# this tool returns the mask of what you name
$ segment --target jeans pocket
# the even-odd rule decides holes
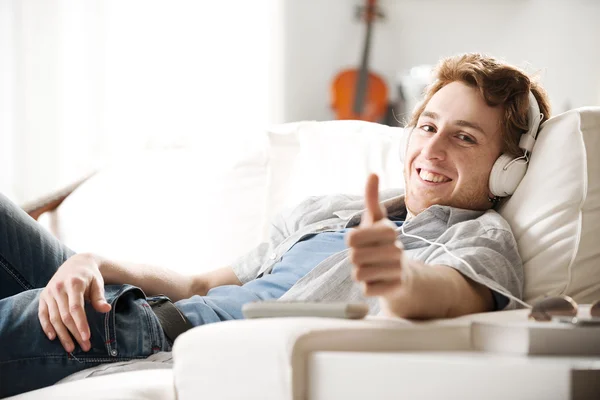
[[[82,358],[86,361],[111,362],[145,358],[159,351],[170,351],[170,346],[163,334],[162,329],[158,320],[147,303],[145,294],[140,288],[130,285],[106,285],[105,290],[105,299],[111,306],[111,310],[105,314],[96,313],[97,318],[88,318],[91,332],[91,340],[92,349],[87,352],[78,352],[73,354],[78,358]],[[95,313],[92,309],[86,314]]]
[[[140,288],[130,285],[120,285],[116,287],[107,286],[105,290],[107,301],[111,306],[111,310],[106,316],[105,324],[106,334],[106,350],[111,357],[126,358],[144,358],[158,351],[166,351],[170,347],[163,333],[158,319],[149,306],[144,293]]]

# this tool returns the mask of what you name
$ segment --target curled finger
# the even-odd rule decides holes
[[[50,298],[47,303],[48,309],[49,318],[50,322],[58,337],[64,349],[68,352],[72,352],[74,349],[74,345],[70,334],[67,328],[64,324],[61,317],[60,313],[59,308],[54,298]]]
[[[381,281],[367,282],[363,282],[363,292],[365,296],[383,296],[391,294],[399,289],[401,285],[401,280],[399,279],[397,280]]]
[[[70,307],[70,301],[67,295],[65,294],[56,298],[59,311],[60,317],[64,325],[68,330],[71,335],[79,344],[82,349],[87,349],[86,341],[82,340],[81,334],[76,325],[74,315],[72,315]]]
[[[360,247],[371,246],[380,244],[391,243],[395,241],[397,237],[395,226],[393,227],[386,223],[389,220],[385,220],[386,222],[381,221],[380,223],[369,227],[354,229],[349,232],[346,238],[347,245],[350,247]]]
[[[38,310],[38,318],[42,329],[50,341],[56,339],[56,332],[50,322],[49,314],[48,310],[48,306],[45,299],[40,296]]]
[[[401,266],[397,263],[381,263],[377,264],[367,264],[356,266],[355,265],[352,271],[354,281],[367,282],[382,281],[401,280],[402,275]]]
[[[68,309],[79,335],[78,341],[83,349],[90,337],[89,326],[85,310],[85,301],[83,292],[75,286],[69,286],[68,291]]]
[[[351,248],[349,256],[352,263],[356,265],[368,264],[389,263],[395,262],[400,263],[402,259],[403,249],[397,246],[396,243],[386,245],[361,248]]]

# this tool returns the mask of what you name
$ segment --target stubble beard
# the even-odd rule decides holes
[[[456,187],[449,199],[430,196],[425,199],[423,206],[423,210],[417,210],[409,208],[412,199],[411,186],[410,187],[406,172],[404,173],[405,189],[405,203],[408,210],[415,215],[433,205],[441,205],[470,210],[485,211],[491,208],[493,204],[488,201],[488,176],[479,177],[474,184],[463,186],[459,189],[460,192],[456,195]]]

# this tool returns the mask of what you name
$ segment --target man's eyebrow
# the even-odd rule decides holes
[[[428,111],[423,111],[421,115],[425,117],[428,117],[434,119],[438,119],[438,114],[434,112]]]
[[[455,120],[453,124],[459,126],[464,127],[468,127],[478,131],[482,134],[487,136],[487,135],[481,126],[476,123],[464,120]],[[437,113],[430,111],[423,111],[421,115],[424,117],[428,117],[434,120],[435,120],[439,119],[439,115]]]
[[[455,125],[463,127],[469,127],[473,129],[478,131],[485,136],[487,136],[485,132],[478,124],[471,122],[463,120],[458,120],[454,121]]]

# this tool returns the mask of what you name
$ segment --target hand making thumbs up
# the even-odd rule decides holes
[[[379,202],[378,188],[379,184],[379,180],[377,174],[370,174],[367,180],[365,191],[365,200],[366,210],[362,216],[360,226],[365,227],[370,226],[379,221],[385,218],[387,213],[384,207]]]
[[[379,204],[378,187],[378,176],[372,173],[368,178],[365,191],[365,199],[366,209],[363,214],[360,225],[347,235],[346,241],[350,249],[350,259],[354,266],[352,270],[352,276],[354,280],[361,283],[363,287],[363,291],[366,296],[382,296],[384,300],[394,297],[402,291],[403,277],[403,265],[404,255],[402,243],[397,240],[396,225],[386,218],[386,210]]]

